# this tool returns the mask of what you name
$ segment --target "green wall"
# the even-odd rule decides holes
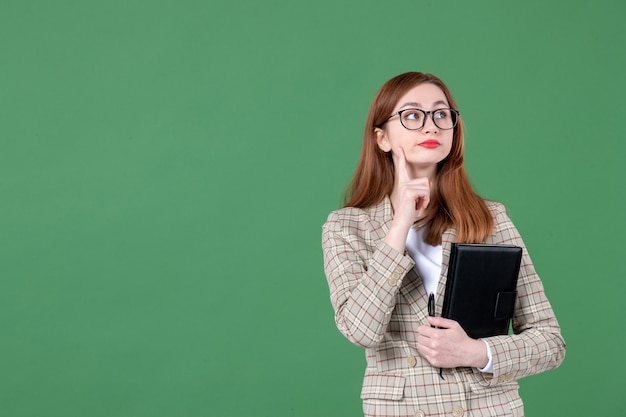
[[[504,202],[526,241],[561,324],[569,351],[560,369],[520,381],[528,416],[599,416],[624,414],[624,268],[617,265],[623,260],[625,220],[624,151],[626,4],[621,0],[579,2],[517,1],[269,1],[0,1],[0,415],[9,417],[192,416],[359,416],[364,354],[336,331],[323,272],[320,242],[321,226],[329,212],[338,206],[357,159],[366,112],[374,92],[390,77],[408,70],[432,71],[446,81],[454,93],[467,126],[467,165],[473,182],[483,196]]]

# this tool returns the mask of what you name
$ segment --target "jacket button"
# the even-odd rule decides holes
[[[500,380],[503,382],[507,382],[512,380],[512,375],[510,373],[506,373],[500,376]]]
[[[391,286],[395,286],[399,280],[403,273],[403,269],[401,266],[397,266],[393,272],[392,273],[388,281],[388,282]]]
[[[425,417],[425,415],[424,411],[420,410],[417,410],[414,415],[416,417]]]
[[[464,414],[464,409],[460,407],[456,406],[454,407],[453,408],[452,415],[455,417],[462,417]]]
[[[410,356],[407,358],[407,362],[410,367],[414,367],[417,363],[417,361],[415,357],[414,356]]]

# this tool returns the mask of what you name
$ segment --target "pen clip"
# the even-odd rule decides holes
[[[435,302],[434,293],[430,293],[428,299],[428,314],[430,317],[434,317],[435,315]]]

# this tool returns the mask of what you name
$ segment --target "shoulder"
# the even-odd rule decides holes
[[[326,221],[323,226],[323,228],[329,231],[339,232],[346,229],[359,228],[357,226],[367,222],[371,217],[371,208],[366,208],[346,207],[341,209],[333,211],[329,214]]]
[[[485,201],[486,204],[494,220],[494,227],[491,239],[499,243],[508,243],[521,244],[519,233],[516,228],[511,219],[509,217],[505,205],[499,202],[491,201]]]
[[[484,202],[494,218],[498,216],[500,214],[506,214],[506,210],[505,205],[501,203],[496,201],[484,200]]]
[[[378,227],[390,218],[392,210],[388,200],[384,200],[373,206],[365,208],[347,207],[337,210],[331,212],[323,226],[324,230],[332,232],[345,232],[350,233],[361,230],[371,230]]]
[[[484,200],[487,207],[493,219],[496,226],[502,223],[510,223],[510,219],[509,219],[505,205],[502,202]]]

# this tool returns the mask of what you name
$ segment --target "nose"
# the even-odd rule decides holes
[[[438,132],[439,129],[435,123],[433,117],[434,117],[433,113],[429,112],[428,112],[425,119],[425,123],[423,127],[422,126],[422,131],[425,133],[434,133]]]

